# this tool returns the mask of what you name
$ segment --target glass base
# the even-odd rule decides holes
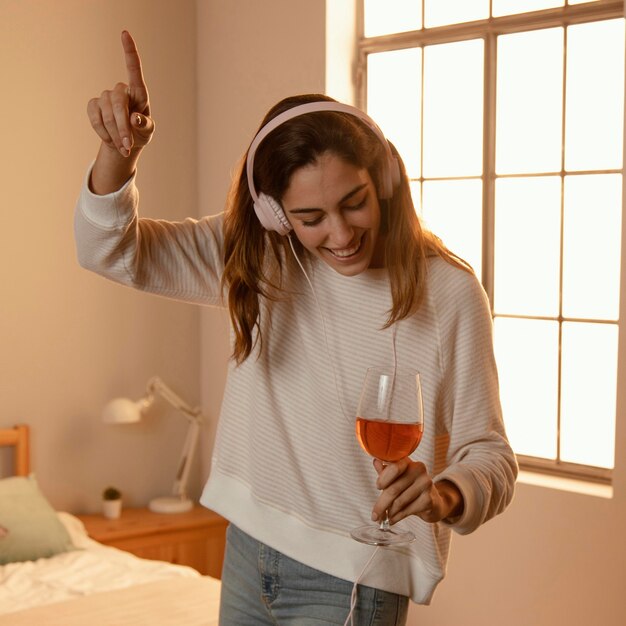
[[[378,546],[384,546],[407,543],[410,543],[415,540],[415,536],[412,532],[388,528],[384,528],[374,525],[366,525],[357,528],[351,531],[352,538],[362,543]]]

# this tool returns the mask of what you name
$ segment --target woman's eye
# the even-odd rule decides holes
[[[368,199],[367,193],[357,204],[353,205],[345,205],[342,210],[352,211],[359,210],[365,207]],[[302,226],[307,227],[313,227],[321,223],[324,217],[323,214],[311,219],[305,220],[301,220]]]
[[[366,205],[367,199],[367,194],[362,200],[358,202],[358,204],[345,207],[349,210],[357,210],[362,208]]]
[[[310,220],[302,220],[302,225],[306,227],[311,227],[316,225],[320,223],[322,218],[320,217]]]

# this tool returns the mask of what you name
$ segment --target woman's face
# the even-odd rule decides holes
[[[325,153],[314,163],[296,170],[292,176],[288,187],[282,198],[282,206],[294,232],[303,246],[312,254],[321,259],[341,275],[354,276],[369,268],[383,267],[383,242],[380,235],[380,208],[375,187],[367,170],[348,163],[331,153]]]

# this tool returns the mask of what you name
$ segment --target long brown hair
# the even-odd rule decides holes
[[[229,312],[235,335],[233,357],[238,365],[249,357],[257,342],[262,350],[262,339],[260,331],[261,298],[278,301],[283,295],[281,288],[283,267],[281,259],[289,259],[287,238],[264,230],[255,214],[245,172],[246,154],[231,188],[224,221],[224,242],[225,264],[222,285],[227,292]],[[331,153],[359,168],[367,169],[376,188],[380,189],[378,178],[385,152],[378,137],[356,117],[346,113],[325,111],[302,115],[280,125],[263,140],[256,151],[254,163],[254,180],[256,188],[280,202],[295,170],[314,163],[323,153]],[[415,211],[405,170],[401,159],[397,155],[401,171],[401,182],[390,200],[381,201],[382,222],[385,233],[385,265],[388,271],[393,303],[386,322],[385,328],[415,313],[423,300],[426,282],[426,257],[437,255],[459,268],[471,271],[467,263],[449,251],[437,237],[423,227]],[[279,114],[293,107],[310,102],[334,100],[318,93],[285,98],[270,110],[261,124],[261,128]]]

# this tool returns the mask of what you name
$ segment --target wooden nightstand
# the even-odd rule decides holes
[[[90,537],[103,544],[115,547],[132,553],[140,557],[191,566],[203,574],[220,578],[224,554],[226,529],[228,522],[217,514],[201,506],[196,506],[190,512],[171,514],[155,513],[145,508],[135,509],[124,509],[120,518],[115,520],[106,519],[101,515],[77,515],[84,524]]]

